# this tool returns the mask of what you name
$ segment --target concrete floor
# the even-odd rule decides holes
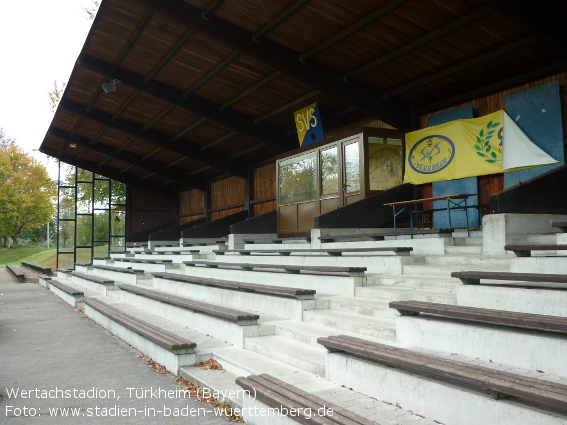
[[[17,282],[4,268],[0,268],[0,424],[62,424],[69,423],[132,424],[188,423],[201,425],[228,424],[226,419],[215,416],[212,406],[192,398],[174,397],[180,393],[166,391],[183,389],[181,385],[176,383],[176,377],[159,374],[146,365],[144,359],[138,357],[139,353],[55,296],[38,284]],[[67,417],[62,417],[62,410],[57,410],[57,418],[49,409],[72,408]],[[31,390],[30,394],[20,394],[15,398],[6,396],[20,390]]]

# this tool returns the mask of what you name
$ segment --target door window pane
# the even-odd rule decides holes
[[[279,198],[280,204],[299,202],[316,199],[316,152],[314,151],[309,153],[280,162],[278,170],[279,180]]]
[[[359,143],[352,143],[344,146],[345,177],[346,191],[347,193],[360,192],[360,173],[359,150]]]
[[[321,195],[328,195],[337,194],[339,189],[338,170],[339,172],[338,163],[338,147],[334,147],[329,149],[323,150],[321,152]]]

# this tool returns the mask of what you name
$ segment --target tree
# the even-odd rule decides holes
[[[52,90],[48,91],[48,94],[52,111],[56,110],[59,103],[63,94],[64,90],[66,86],[66,83],[62,81],[58,83],[57,80],[54,80]]]
[[[95,17],[97,12],[100,5],[100,1],[98,0],[92,0],[92,4],[90,8],[89,8],[85,6],[80,7],[87,13],[87,19],[92,21]]]
[[[47,171],[44,166],[38,163],[30,156],[24,152],[14,143],[9,146],[0,148],[0,212],[0,234],[11,237],[17,248],[20,238],[25,232],[49,222],[54,212],[53,202],[55,194],[55,184],[49,177]]]

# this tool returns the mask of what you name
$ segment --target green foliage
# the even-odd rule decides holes
[[[14,144],[0,149],[0,212],[0,235],[11,237],[17,247],[18,241],[24,232],[39,227],[48,222],[52,218],[54,211],[55,182],[51,181],[44,166],[38,163]]]
[[[487,130],[485,133],[484,129],[481,129],[476,139],[475,147],[477,155],[486,158],[485,161],[489,163],[494,163],[502,160],[498,158],[497,154],[493,149],[492,151],[491,140],[496,130],[495,130],[500,124],[499,122],[493,123],[491,120],[487,125]]]

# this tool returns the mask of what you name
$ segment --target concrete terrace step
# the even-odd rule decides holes
[[[395,340],[395,319],[391,318],[375,317],[342,311],[332,310],[314,310],[304,312],[304,322],[315,323],[337,329],[364,335],[391,340]]]
[[[415,264],[411,265],[407,265],[403,267],[403,275],[413,275],[445,277],[450,277],[452,272],[457,271],[466,271],[468,270],[473,271],[477,270],[488,271],[509,271],[509,266],[502,266],[488,265],[484,266],[480,265],[458,264],[447,265],[425,264]]]
[[[443,256],[427,256],[420,257],[425,260],[425,264],[438,265],[465,265],[489,267],[496,266],[509,267],[512,257],[508,256],[485,256],[472,254],[450,255],[448,254]],[[414,265],[419,263],[419,257],[414,259]]]
[[[394,310],[389,308],[388,301],[380,300],[371,298],[353,297],[334,297],[330,299],[330,309],[338,311],[342,311],[364,315],[380,317],[388,317],[392,318],[397,316]]]
[[[483,251],[483,245],[465,245],[463,246],[446,246],[445,251],[446,255],[454,255],[471,254],[482,255]]]
[[[360,297],[373,298],[387,301],[410,300],[429,302],[433,302],[449,304],[456,304],[456,291],[446,290],[422,289],[418,289],[409,287],[395,286],[374,286],[370,287],[365,287],[357,288],[355,296]]]
[[[254,352],[307,372],[323,377],[325,376],[325,355],[326,351],[322,346],[317,347],[308,345],[278,336],[265,336],[263,337],[247,338],[245,342],[245,348],[250,351]]]
[[[460,280],[455,278],[434,276],[432,277],[420,275],[372,275],[367,278],[367,286],[381,286],[385,285],[390,286],[398,286],[413,287],[419,289],[450,290],[454,290],[461,284]]]

